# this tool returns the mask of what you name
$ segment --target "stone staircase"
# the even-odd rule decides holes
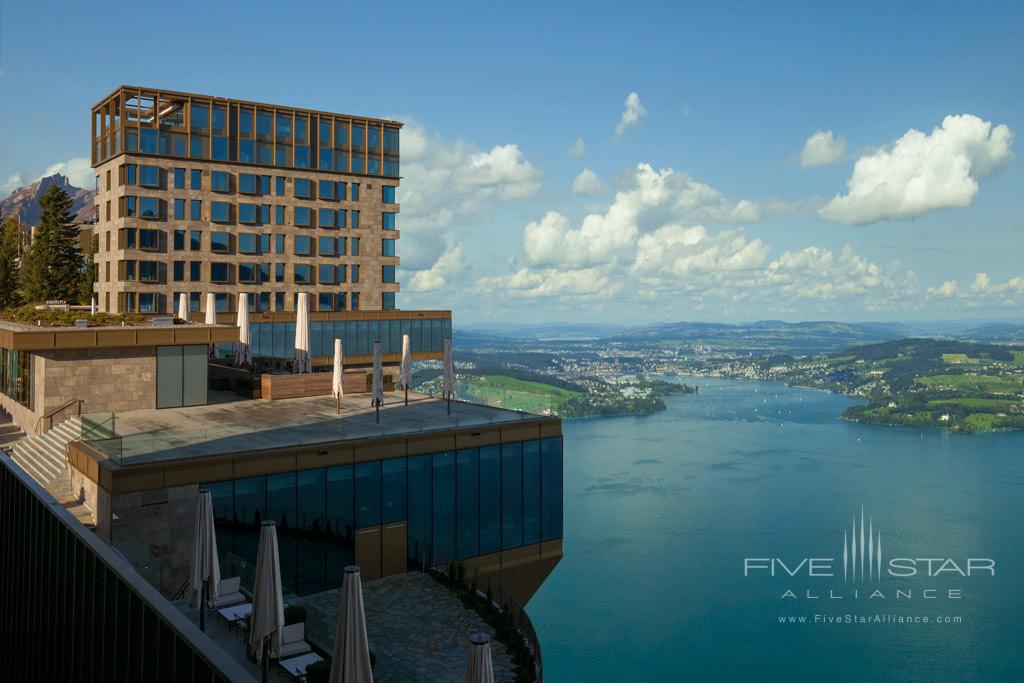
[[[69,442],[79,438],[82,430],[80,417],[73,416],[55,426],[44,434],[26,437],[14,424],[3,424],[0,419],[0,444],[6,434],[13,434],[4,430],[14,428],[20,437],[2,445],[9,447],[12,459],[42,485],[49,493],[84,525],[89,528],[95,528],[94,512],[82,502],[78,493],[72,490],[71,484],[66,465],[66,447]]]

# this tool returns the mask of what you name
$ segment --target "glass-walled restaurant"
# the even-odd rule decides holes
[[[32,399],[32,356],[31,352],[0,348],[0,391],[12,399],[29,408],[33,408]]]
[[[226,573],[241,564],[255,564],[260,522],[269,519],[277,521],[283,588],[301,596],[340,586],[343,568],[354,561],[356,529],[407,521],[408,561],[410,566],[437,565],[562,538],[562,437],[480,447],[210,483],[203,486],[212,492],[222,566]]]

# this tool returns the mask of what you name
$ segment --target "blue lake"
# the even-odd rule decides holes
[[[527,606],[542,640],[546,678],[550,681],[801,680],[1021,681],[1024,673],[1024,433],[954,435],[941,431],[853,424],[839,418],[852,399],[768,382],[695,378],[700,394],[668,398],[668,409],[652,416],[565,421],[565,558]],[[843,540],[862,511],[879,537],[884,560],[882,578],[843,580]],[[793,577],[755,569],[744,578],[744,558],[780,558],[792,569],[804,558],[834,558],[833,577],[807,576],[806,565]],[[964,578],[951,568],[928,578],[926,558],[951,558],[964,570],[967,558],[994,559],[995,575],[981,569]],[[894,577],[886,571],[891,558],[914,558],[915,577]],[[813,623],[815,617],[852,618],[854,623]],[[778,621],[803,616],[807,624]]]

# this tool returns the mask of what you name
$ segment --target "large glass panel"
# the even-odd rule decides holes
[[[245,163],[256,163],[256,146],[253,140],[239,140],[239,154],[238,161]]]
[[[284,142],[291,143],[292,115],[289,113],[278,112],[276,116],[276,137],[278,142]]]
[[[455,558],[455,452],[433,453],[433,542],[435,554],[434,563],[447,563]]]
[[[479,449],[464,449],[457,452],[457,478],[456,482],[457,500],[456,543],[456,560],[479,555]]]
[[[432,505],[432,455],[427,455],[407,457],[408,469],[408,532],[409,560],[420,565],[425,562],[429,564],[432,556],[431,544]]]
[[[523,545],[539,543],[541,534],[541,510],[540,453],[540,440],[524,441],[522,445],[523,479]]]
[[[296,540],[298,547],[297,555],[299,559],[297,566],[296,589],[300,595],[323,590],[329,577],[325,577],[325,543],[327,539],[326,510],[326,469],[315,469],[297,472],[297,516],[295,525],[300,534]]]
[[[259,110],[256,115],[256,131],[257,139],[264,141],[270,141],[272,138],[272,113],[269,111]]]
[[[234,494],[234,511],[236,522],[240,525],[258,527],[263,519],[265,504],[265,476],[260,476],[236,480]],[[255,548],[253,554],[255,557]]]
[[[385,524],[402,521],[407,518],[406,491],[406,458],[392,458],[382,462],[382,514],[381,522]]]
[[[502,549],[518,548],[523,542],[522,524],[523,510],[522,483],[522,443],[517,443],[501,445],[502,491]]]
[[[295,539],[296,513],[296,472],[267,475],[266,502],[266,518],[276,521],[282,584],[294,591],[297,560]]]
[[[480,447],[479,458],[479,485],[480,489],[479,502],[479,524],[480,554],[485,554],[501,550],[501,471],[500,450],[499,446]]]
[[[562,539],[563,531],[563,468],[562,437],[546,438],[541,441],[541,509],[542,525],[541,536],[542,540]]]
[[[356,528],[380,525],[381,515],[380,511],[381,495],[381,461],[358,463],[355,467],[356,487],[355,491],[356,511]]]
[[[191,106],[191,115],[190,119],[192,132],[197,132],[206,131],[209,127],[209,105],[193,103]]]

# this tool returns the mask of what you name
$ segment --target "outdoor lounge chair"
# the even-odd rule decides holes
[[[271,655],[280,660],[294,657],[311,651],[311,646],[304,640],[305,634],[305,624],[301,622],[284,626],[281,633],[281,641],[278,647]]]
[[[240,577],[234,577],[221,580],[219,586],[219,596],[217,600],[212,602],[211,608],[218,609],[244,602],[245,598],[240,591]]]

